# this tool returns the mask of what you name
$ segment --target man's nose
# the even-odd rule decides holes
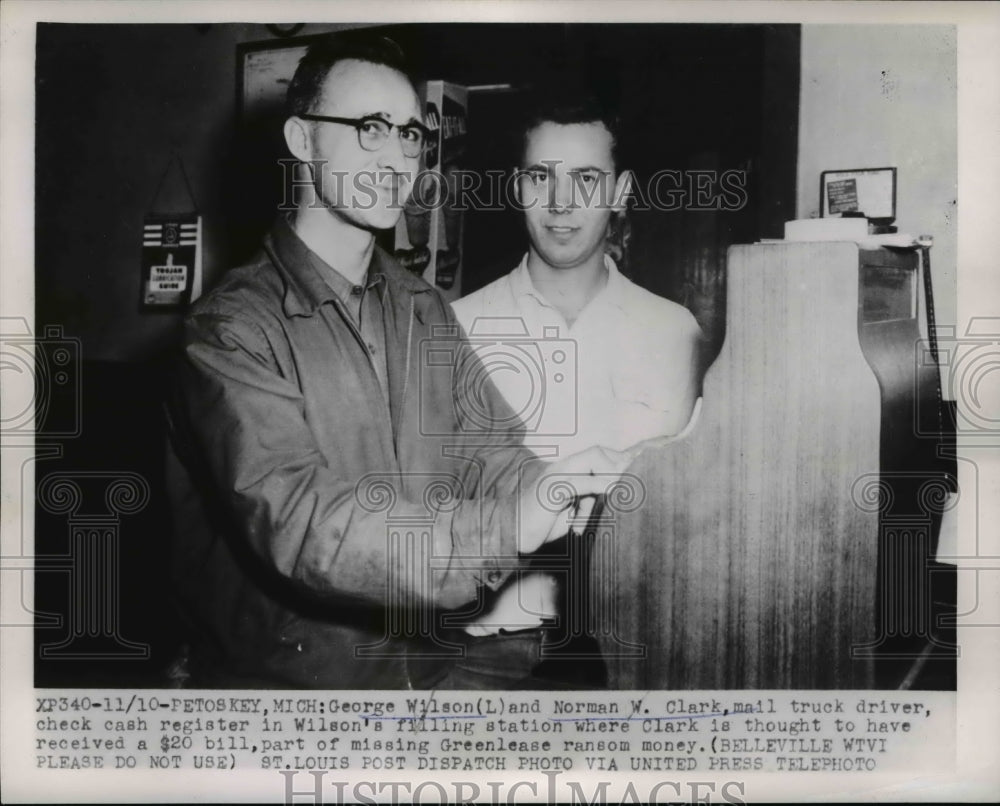
[[[556,211],[568,210],[575,206],[574,190],[574,184],[570,177],[553,177],[553,179],[550,185],[550,190],[549,207]]]
[[[396,172],[405,172],[409,170],[408,161],[402,150],[402,143],[398,129],[394,129],[389,134],[386,141],[378,152],[378,165],[380,169]]]

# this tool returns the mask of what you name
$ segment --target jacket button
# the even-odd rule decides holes
[[[493,570],[488,573],[487,578],[488,582],[492,583],[496,583],[500,579],[501,575],[499,571]]]

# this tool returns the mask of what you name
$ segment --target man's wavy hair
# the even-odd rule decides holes
[[[571,80],[552,79],[545,84],[532,88],[529,92],[520,123],[520,147],[519,158],[523,160],[529,134],[544,123],[549,122],[562,125],[601,123],[612,137],[612,158],[616,173],[620,168],[620,125],[617,113],[588,88],[575,83]]]
[[[340,61],[351,59],[389,67],[402,73],[410,83],[415,83],[404,52],[396,42],[385,36],[374,35],[366,31],[349,31],[330,34],[314,41],[300,61],[287,91],[286,100],[286,111],[289,116],[313,112],[321,96],[324,82],[331,69]]]

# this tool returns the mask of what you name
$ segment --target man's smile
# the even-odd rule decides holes
[[[578,231],[580,227],[576,227],[565,225],[546,225],[545,229],[554,235],[559,236],[568,236]]]

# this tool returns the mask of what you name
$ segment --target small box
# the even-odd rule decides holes
[[[868,238],[868,219],[863,218],[826,218],[793,220],[785,223],[784,235],[786,241],[860,241]]]

